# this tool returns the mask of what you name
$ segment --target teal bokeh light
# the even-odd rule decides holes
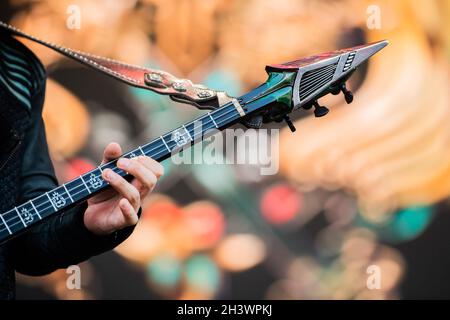
[[[411,207],[398,212],[394,222],[393,227],[395,232],[401,239],[408,240],[414,238],[424,231],[429,224],[432,218],[433,212],[431,208],[427,206],[419,206],[415,207]]]
[[[220,273],[218,268],[212,259],[205,255],[197,255],[192,257],[186,262],[185,267],[185,273],[187,285],[194,290],[210,294],[218,291],[220,280]]]
[[[241,94],[243,90],[240,80],[233,72],[223,69],[218,68],[212,71],[205,77],[204,82],[205,85],[211,88],[227,92],[230,96],[237,96]]]
[[[165,289],[172,289],[176,287],[180,280],[181,276],[182,267],[179,261],[171,255],[165,254],[157,257],[151,260],[147,266],[147,273],[152,282],[161,287]]]
[[[411,207],[402,209],[393,214],[391,218],[381,224],[374,224],[367,221],[360,217],[360,226],[368,228],[376,232],[381,239],[386,241],[396,243],[411,240],[417,237],[428,227],[432,220],[433,216],[433,209],[429,206],[413,206]]]

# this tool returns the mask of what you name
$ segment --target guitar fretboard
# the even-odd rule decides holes
[[[127,176],[127,173],[117,167],[115,160],[98,167],[62,185],[0,215],[0,243],[15,235],[26,228],[42,220],[75,204],[82,202],[94,194],[108,187],[108,183],[102,178],[102,171],[108,168],[123,176]],[[205,137],[230,126],[238,120],[241,116],[233,104],[229,103],[222,107],[192,121],[148,143],[122,155],[122,157],[131,158],[143,155],[151,157],[158,161],[162,161],[186,147],[191,145]]]

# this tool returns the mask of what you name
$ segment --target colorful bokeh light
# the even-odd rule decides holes
[[[284,224],[292,220],[300,211],[303,203],[301,194],[293,188],[285,184],[280,184],[278,185],[272,186],[265,191],[262,197],[260,206],[263,217],[271,224],[279,225]]]

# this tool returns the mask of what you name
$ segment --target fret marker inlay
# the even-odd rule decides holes
[[[89,180],[87,181],[91,188],[95,190],[95,189],[99,188],[102,184],[103,183],[99,176],[97,176],[93,173],[92,172],[89,176]]]
[[[56,208],[60,208],[64,206],[65,206],[66,202],[65,198],[58,192],[54,191],[52,194],[51,199],[52,202]]]

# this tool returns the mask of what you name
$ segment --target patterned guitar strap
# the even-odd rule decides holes
[[[123,82],[133,86],[153,91],[160,94],[169,95],[171,99],[178,102],[190,104],[200,109],[214,109],[230,102],[233,98],[228,96],[225,92],[213,90],[202,85],[194,84],[189,79],[179,79],[175,77],[167,72],[128,64],[102,57],[70,49],[39,39],[20,30],[4,22],[0,21],[0,28],[5,29],[14,35],[22,37],[45,46],[83,64]]]

